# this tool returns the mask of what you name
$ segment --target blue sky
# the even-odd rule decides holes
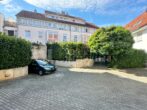
[[[7,18],[10,16],[15,18],[15,15],[21,10],[28,10],[32,11],[36,8],[38,12],[43,13],[45,9],[58,12],[62,11],[66,11],[67,12],[71,15],[77,16],[85,19],[90,22],[94,23],[99,26],[119,25],[124,25],[130,21],[143,12],[147,9],[147,0],[0,0],[0,12],[4,14],[6,17]]]

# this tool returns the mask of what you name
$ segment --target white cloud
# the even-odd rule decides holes
[[[7,12],[17,12],[21,10],[21,7],[17,5],[9,4],[8,4],[4,6],[4,10]]]
[[[3,6],[3,7],[2,11],[5,12],[9,12],[7,13],[11,12],[14,12],[15,13],[21,10],[21,7],[18,5],[16,5],[18,4],[11,0],[2,0],[1,2],[0,0],[0,5]]]
[[[94,8],[98,8],[96,9],[100,8],[104,7],[104,6],[113,1],[115,0],[23,0],[26,1],[28,3],[41,8],[50,9],[57,9],[55,10],[62,9],[77,9],[86,10],[90,10]]]
[[[0,4],[5,5],[9,4],[12,0],[1,0],[0,3]]]
[[[147,5],[146,0],[134,0],[136,1],[132,0],[23,0],[26,2],[37,7],[45,9],[54,10],[58,10],[56,11],[60,10],[73,9],[79,9],[81,11],[91,11],[93,13],[105,14],[114,15],[119,14],[128,13],[129,9],[134,10],[138,11],[137,10],[137,8],[141,8],[137,5],[140,3],[144,3],[144,5]],[[129,8],[128,6],[129,4]]]

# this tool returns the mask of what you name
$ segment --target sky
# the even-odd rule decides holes
[[[118,25],[124,26],[125,25],[139,15],[144,12],[147,8],[147,0],[0,0],[0,13],[3,13],[5,16],[5,18],[13,17],[16,20],[15,15],[22,10],[26,10],[33,11],[36,9],[38,13],[44,13],[44,10],[48,10],[58,12],[64,11],[69,13],[71,15],[75,16],[80,17],[101,27],[103,26]]]

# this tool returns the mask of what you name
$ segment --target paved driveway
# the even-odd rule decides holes
[[[55,74],[43,76],[42,77],[35,75],[30,75],[24,78],[12,81],[2,82],[0,84],[0,110],[147,110],[147,84],[119,77],[111,74],[105,73],[101,74],[81,73],[71,72],[66,69],[59,69]]]

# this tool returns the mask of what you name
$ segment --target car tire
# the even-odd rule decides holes
[[[43,75],[43,71],[40,70],[38,73],[41,77]]]

